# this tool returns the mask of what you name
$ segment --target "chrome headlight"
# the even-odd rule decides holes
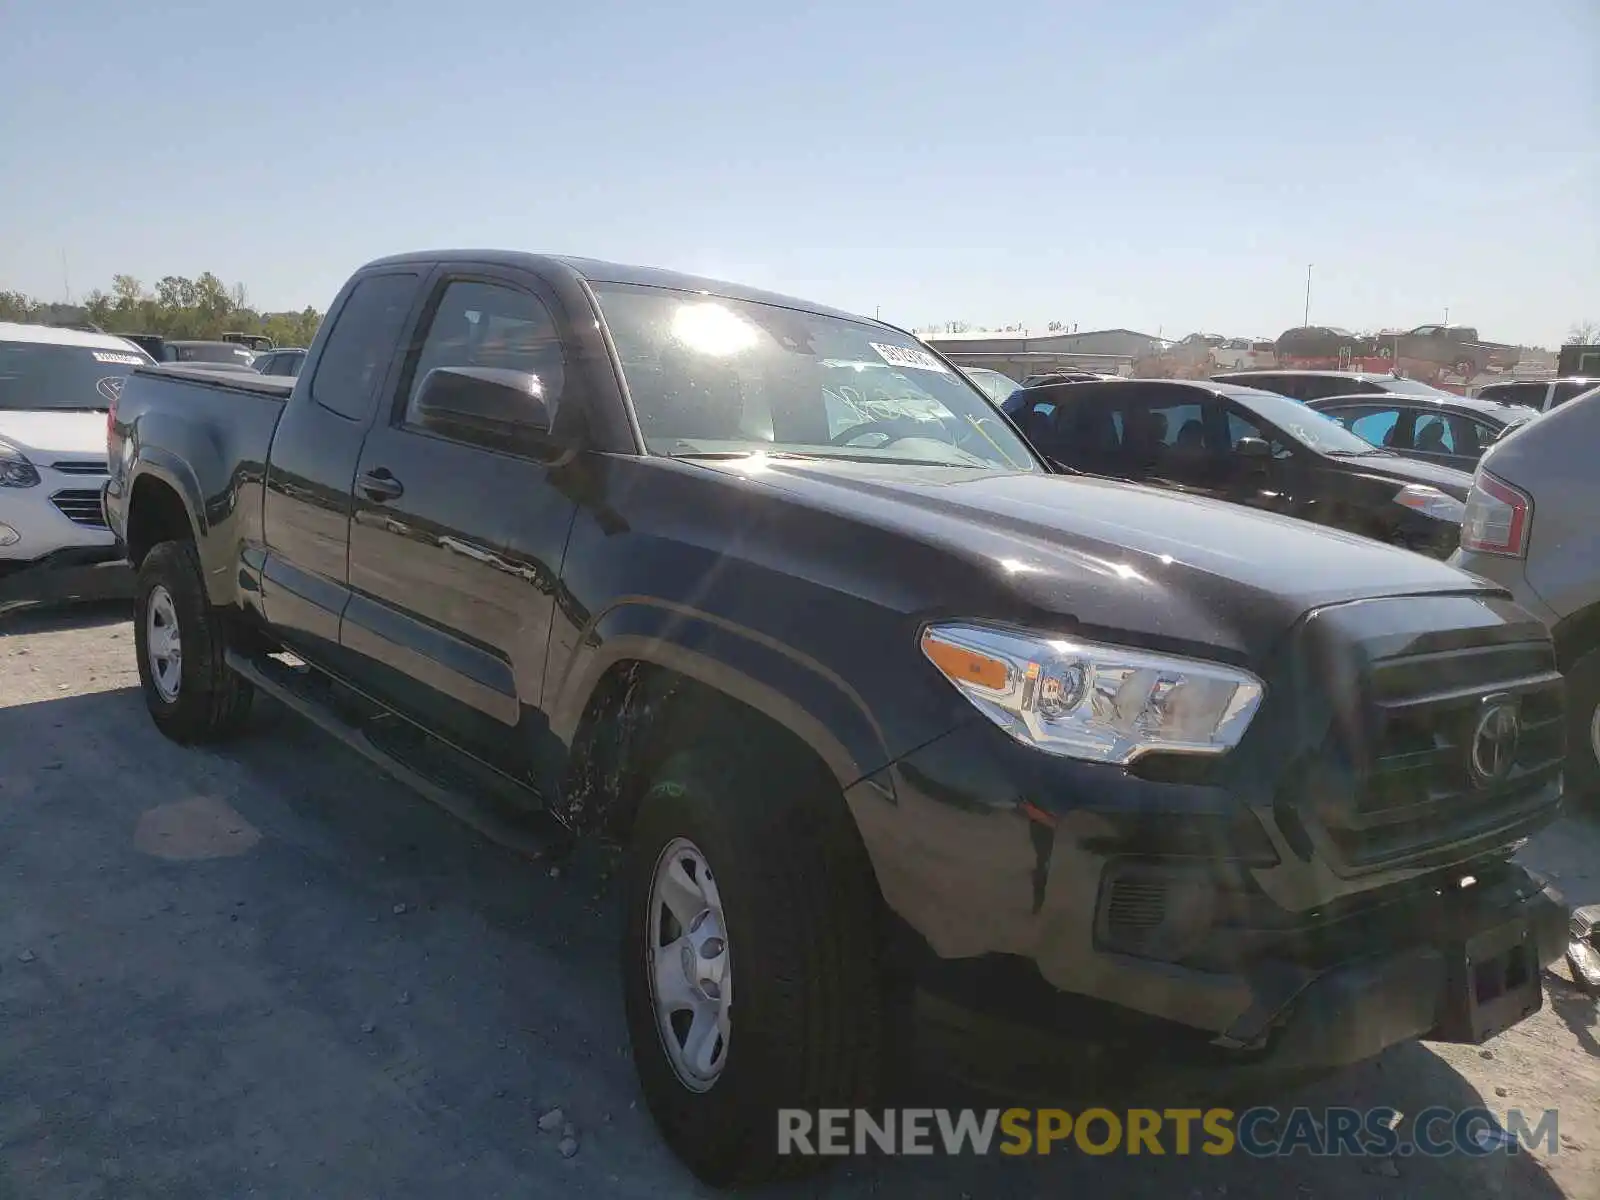
[[[1402,488],[1393,498],[1396,503],[1440,520],[1459,524],[1465,512],[1465,506],[1463,502],[1429,485],[1413,484]]]
[[[32,463],[18,448],[0,439],[0,487],[26,488],[38,485],[41,481],[39,473]]]
[[[1263,699],[1264,683],[1249,672],[1210,662],[1023,631],[963,623],[929,625],[920,639],[924,654],[978,710],[1020,742],[1062,756],[1122,765],[1157,751],[1219,755],[1238,744]]]

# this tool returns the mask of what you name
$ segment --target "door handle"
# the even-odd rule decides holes
[[[358,491],[374,502],[383,503],[399,498],[404,492],[403,485],[385,468],[379,467],[360,476],[357,482]]]

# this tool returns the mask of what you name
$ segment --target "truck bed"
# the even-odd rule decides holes
[[[196,364],[161,364],[139,366],[130,374],[178,379],[225,390],[246,392],[258,396],[285,401],[292,391],[295,380],[286,377],[255,375],[233,370],[211,368]]]

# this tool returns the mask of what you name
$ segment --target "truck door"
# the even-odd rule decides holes
[[[300,381],[278,424],[269,455],[263,513],[266,552],[262,573],[262,608],[267,620],[298,650],[332,670],[339,668],[338,625],[348,597],[348,559],[352,477],[379,393],[399,361],[400,336],[421,295],[424,268],[364,274],[352,282],[334,308],[309,375]]]
[[[512,445],[487,428],[425,428],[416,402],[430,372],[443,367],[530,373],[549,412],[581,400],[567,326],[554,295],[524,275],[476,268],[441,270],[432,281],[406,358],[361,451],[355,475],[350,547],[350,598],[341,627],[341,643],[359,686],[453,744],[523,778],[543,724],[539,705],[561,561],[577,503],[563,492],[550,455]]]

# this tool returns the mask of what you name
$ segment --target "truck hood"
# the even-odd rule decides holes
[[[759,460],[700,461],[694,465],[744,478],[802,502],[940,549],[952,557],[952,586],[937,604],[971,603],[965,597],[988,595],[1019,617],[1034,619],[1039,611],[1072,622],[1089,634],[1134,635],[1145,644],[1179,645],[1249,661],[1264,657],[1293,622],[1317,607],[1377,596],[1495,591],[1491,585],[1433,559],[1355,535],[1218,501],[1101,479],[964,469],[764,458]],[[970,612],[969,617],[1007,618],[1004,612]],[[971,580],[987,580],[987,589],[975,591]]]
[[[0,409],[0,439],[13,445],[31,459],[39,455],[68,455],[103,458],[107,452],[107,425],[105,413],[100,411],[20,411]]]
[[[1369,477],[1396,481],[1397,485],[1422,484],[1432,486],[1460,500],[1465,500],[1472,484],[1471,474],[1443,465],[1396,455],[1387,457],[1376,455],[1336,459],[1346,470],[1353,466]]]

